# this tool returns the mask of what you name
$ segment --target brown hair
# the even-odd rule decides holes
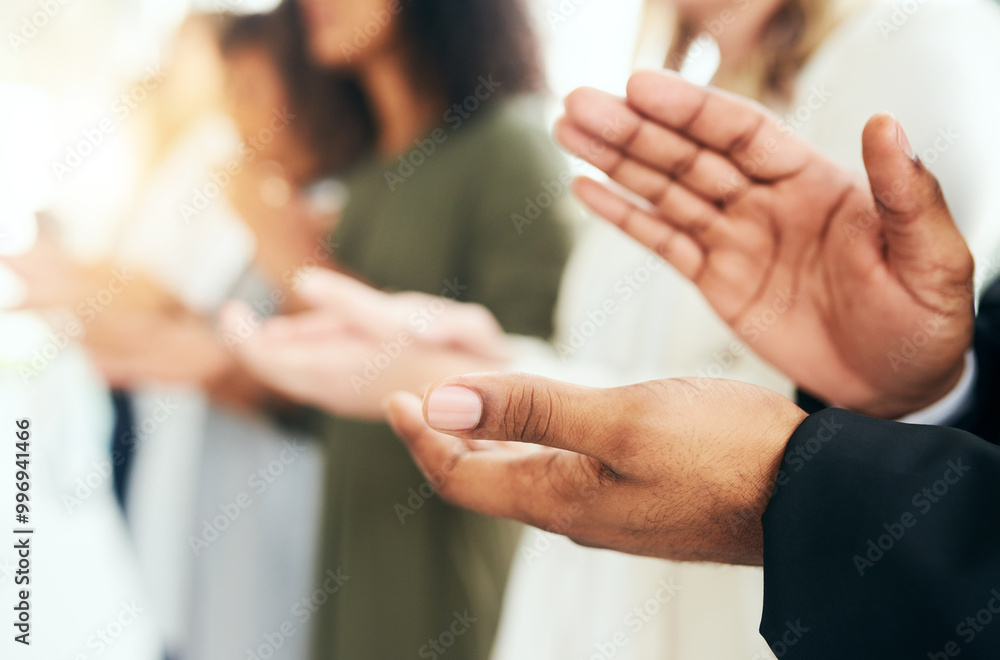
[[[366,148],[375,131],[364,111],[365,102],[359,89],[339,74],[323,70],[311,60],[306,51],[297,8],[294,2],[285,2],[272,12],[265,14],[252,14],[226,17],[220,40],[220,47],[223,57],[228,58],[245,49],[262,49],[274,62],[286,88],[291,111],[297,116],[293,126],[318,162],[318,176],[340,173],[349,168]]]
[[[737,71],[728,75],[718,75],[713,82],[716,86],[747,96],[766,104],[778,101],[787,102],[793,93],[795,80],[802,69],[838,25],[852,12],[869,0],[786,0],[766,24],[757,50]],[[674,12],[673,36],[664,67],[676,70],[682,65],[695,39],[706,30]],[[664,0],[646,0],[646,17],[651,16],[663,9]]]

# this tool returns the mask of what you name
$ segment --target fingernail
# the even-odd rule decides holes
[[[476,392],[464,386],[446,385],[432,391],[427,401],[427,420],[431,427],[441,431],[462,431],[474,429],[479,424],[482,413],[482,400]]]
[[[897,134],[898,142],[902,151],[912,160],[916,160],[916,155],[906,134],[900,122],[897,119]]]

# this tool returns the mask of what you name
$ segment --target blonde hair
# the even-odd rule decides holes
[[[768,105],[788,102],[794,92],[794,83],[801,70],[834,30],[845,18],[870,0],[787,0],[781,4],[764,29],[759,45],[752,56],[747,58],[736,71],[718,74],[712,83],[716,86],[752,98]],[[668,9],[669,0],[646,0],[644,27],[649,30],[652,25],[673,25],[672,38],[664,67],[679,70],[693,43],[705,30],[692,21],[687,21],[674,10]]]

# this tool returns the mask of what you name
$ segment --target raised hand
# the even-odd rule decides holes
[[[592,163],[639,198],[586,178],[577,181],[576,194],[592,209],[665,258],[698,287],[716,311],[750,347],[806,389],[836,405],[879,416],[896,417],[928,405],[950,390],[961,376],[973,324],[972,258],[950,215],[935,178],[914,158],[903,130],[891,115],[872,118],[863,136],[868,183],[821,155],[758,105],[720,91],[695,86],[668,72],[639,72],[629,81],[627,101],[589,88],[576,91],[566,100],[566,115],[556,127],[556,138],[570,151]]]
[[[389,419],[438,493],[449,502],[489,515],[511,518],[566,536],[583,545],[664,558],[754,565],[762,563],[762,514],[769,501],[789,437],[807,415],[785,398],[764,388],[727,380],[666,380],[606,390],[586,388],[526,375],[505,373],[461,376],[438,384],[425,395],[423,415],[420,400],[411,394],[398,394],[389,402]]]

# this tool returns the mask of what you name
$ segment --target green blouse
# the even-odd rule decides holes
[[[357,167],[347,182],[350,199],[334,236],[338,262],[382,289],[419,291],[485,304],[509,333],[550,337],[557,291],[568,251],[569,171],[525,99],[484,106],[477,115],[459,123],[455,114],[399,160],[371,160]],[[460,660],[487,659],[498,621],[504,586],[517,538],[517,527],[451,507],[432,494],[401,443],[386,425],[327,418],[320,433],[326,448],[326,496],[318,574],[320,586],[339,570],[343,583],[313,615],[315,660],[395,660],[444,657]]]

